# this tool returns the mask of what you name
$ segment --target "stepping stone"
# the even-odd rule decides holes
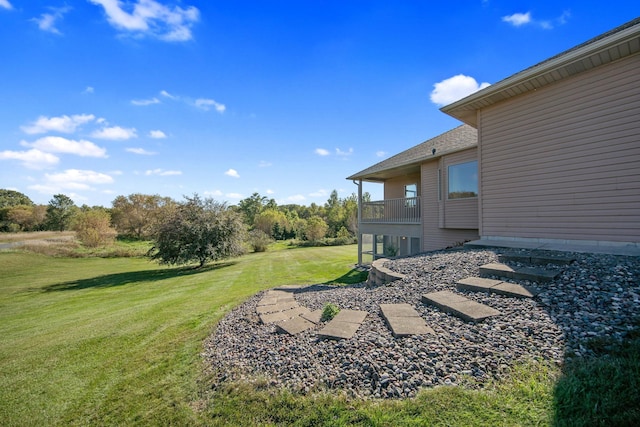
[[[322,309],[318,309],[310,312],[308,314],[306,313],[301,314],[301,317],[315,324],[319,324],[321,321],[322,314],[323,310]]]
[[[262,323],[266,324],[271,323],[276,323],[290,319],[310,312],[309,308],[300,306],[284,311],[279,311],[277,312],[260,314],[260,318]]]
[[[493,276],[503,277],[518,280],[526,280],[540,282],[549,282],[556,278],[561,272],[554,270],[548,270],[540,268],[528,267],[524,267],[515,269],[505,264],[497,263],[490,263],[480,267],[480,277]]]
[[[315,323],[307,320],[301,316],[297,316],[290,319],[282,321],[276,324],[276,326],[280,331],[285,332],[291,335],[294,335],[314,327]]]
[[[470,300],[465,297],[449,291],[441,291],[422,295],[422,302],[428,304],[433,305],[446,312],[461,318],[466,321],[477,322],[481,321],[489,317],[500,315],[501,312],[493,308],[483,304]]]
[[[368,313],[364,311],[343,309],[321,330],[317,333],[321,337],[332,339],[349,339],[354,335],[361,324],[364,320]]]
[[[526,298],[533,298],[537,293],[537,292],[520,285],[498,280],[475,277],[471,277],[460,280],[456,284],[458,290],[465,290],[469,291],[494,293],[508,296]]]
[[[270,305],[274,305],[278,303],[279,302],[284,302],[295,301],[295,298],[291,295],[282,296],[274,295],[266,295],[259,301],[257,305],[259,306]]]
[[[292,309],[299,306],[298,302],[293,300],[291,301],[279,302],[275,304],[269,305],[259,305],[256,307],[256,311],[258,314],[262,314],[278,312]]]
[[[387,322],[395,338],[400,338],[414,335],[429,334],[435,334],[432,328],[428,326],[416,310],[409,304],[380,304],[380,308],[383,316]]]

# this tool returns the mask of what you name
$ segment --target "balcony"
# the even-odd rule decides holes
[[[401,224],[420,224],[421,220],[420,197],[413,197],[411,198],[389,199],[380,201],[366,202],[362,203],[362,216],[360,220],[361,223]]]

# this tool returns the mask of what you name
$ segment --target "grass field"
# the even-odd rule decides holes
[[[64,258],[18,251],[0,251],[0,426],[85,425],[518,425],[608,425],[592,421],[607,420],[608,413],[587,414],[583,423],[571,423],[577,413],[590,410],[592,402],[581,397],[586,393],[593,399],[593,378],[604,369],[602,365],[576,367],[576,374],[563,375],[542,362],[516,368],[508,381],[488,385],[482,392],[453,388],[441,388],[421,393],[416,399],[393,402],[359,401],[323,394],[306,397],[244,384],[232,384],[214,393],[209,391],[202,367],[203,342],[226,312],[259,290],[285,284],[350,283],[362,281],[362,274],[352,268],[356,258],[356,246],[309,248],[290,248],[282,244],[267,252],[248,255],[201,269],[160,267],[143,258]],[[640,385],[632,379],[640,364],[637,345],[611,362],[604,361],[605,366],[612,369],[604,380],[611,378],[624,388]],[[600,403],[603,393],[598,388],[595,398]],[[622,426],[634,415],[621,418]],[[620,413],[619,406],[609,410]]]

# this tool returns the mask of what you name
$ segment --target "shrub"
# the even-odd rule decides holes
[[[323,308],[321,319],[323,321],[328,321],[332,319],[337,315],[340,310],[335,304],[331,303],[326,303]]]
[[[249,244],[254,252],[265,252],[270,244],[274,242],[274,241],[268,234],[263,231],[259,229],[253,229],[249,234]]]
[[[110,216],[108,212],[100,209],[93,209],[86,211],[82,211],[75,216],[73,223],[73,228],[76,232],[77,238],[87,247],[93,248],[113,243],[117,234],[116,230],[110,226]]]

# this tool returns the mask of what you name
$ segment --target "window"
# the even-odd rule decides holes
[[[477,161],[473,161],[464,163],[448,166],[448,199],[456,199],[476,197],[478,196],[478,180]]]
[[[406,200],[405,203],[406,207],[414,207],[416,206],[416,202],[415,198],[417,197],[417,184],[408,184],[410,185],[405,185],[404,190],[405,188],[405,198],[411,200]]]

